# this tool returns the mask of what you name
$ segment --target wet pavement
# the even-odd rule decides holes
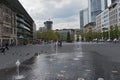
[[[82,52],[82,48],[80,43],[75,43],[74,46],[73,50],[70,50],[70,52],[60,53],[59,48],[57,48],[58,51],[55,51],[55,53],[41,54],[37,54],[33,57],[31,59],[27,60],[21,64],[20,69],[20,75],[24,75],[22,76],[25,77],[19,80],[96,80],[99,78],[104,78],[104,80],[120,80],[120,64],[118,63],[113,62],[107,57],[103,56],[98,53],[94,52]],[[0,71],[0,80],[16,80],[15,78],[17,74],[16,69],[16,67],[14,67],[12,68],[4,69]]]

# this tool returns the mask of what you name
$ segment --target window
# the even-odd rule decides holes
[[[10,12],[9,8],[5,8],[5,13],[10,13]]]
[[[6,16],[5,15],[5,20],[6,22],[10,22],[10,17]]]

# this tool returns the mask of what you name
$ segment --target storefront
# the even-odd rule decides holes
[[[17,45],[17,39],[15,38],[1,38],[0,41],[0,45],[1,47],[6,45],[7,44],[11,46]]]

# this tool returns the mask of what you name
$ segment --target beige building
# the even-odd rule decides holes
[[[109,8],[109,18],[110,26],[114,26],[117,25],[118,21],[118,16],[117,3],[113,3]]]
[[[112,3],[114,4],[110,5],[111,6],[100,13],[100,14],[96,16],[96,28],[95,32],[97,32],[101,30],[101,32],[104,32],[110,30],[110,26],[116,27],[114,26],[118,25],[118,20],[119,22],[118,16],[119,18],[118,14],[119,16],[118,12],[119,12],[118,6],[120,6],[120,5],[117,4],[119,3]]]
[[[7,44],[16,44],[17,43],[17,39],[16,26],[16,14],[9,8],[3,4],[1,2],[0,7],[0,46]]]
[[[92,23],[87,23],[89,24],[85,25],[84,30],[83,28],[84,33],[94,32],[94,31],[96,24],[95,22],[90,22]]]
[[[100,14],[96,16],[96,25],[94,29],[94,32],[101,32],[101,24],[102,26],[101,19],[101,14]]]
[[[118,7],[117,5],[118,9],[118,17],[117,15],[118,19],[118,26],[120,26],[120,0],[118,3]],[[120,27],[119,28],[120,30]]]

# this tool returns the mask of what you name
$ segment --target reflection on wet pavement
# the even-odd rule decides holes
[[[20,74],[24,75],[25,78],[20,80],[97,80],[99,78],[104,78],[104,80],[120,80],[120,68],[118,66],[120,65],[117,63],[111,62],[105,57],[94,52],[81,52],[81,50],[79,46],[77,44],[77,49],[76,51],[76,46],[74,52],[66,53],[57,53],[57,55],[49,54],[43,54],[37,55],[26,61],[22,63],[22,65],[20,67]],[[15,68],[5,69],[0,71],[0,80],[15,80],[14,77],[17,73],[16,71],[16,67],[13,67]]]

